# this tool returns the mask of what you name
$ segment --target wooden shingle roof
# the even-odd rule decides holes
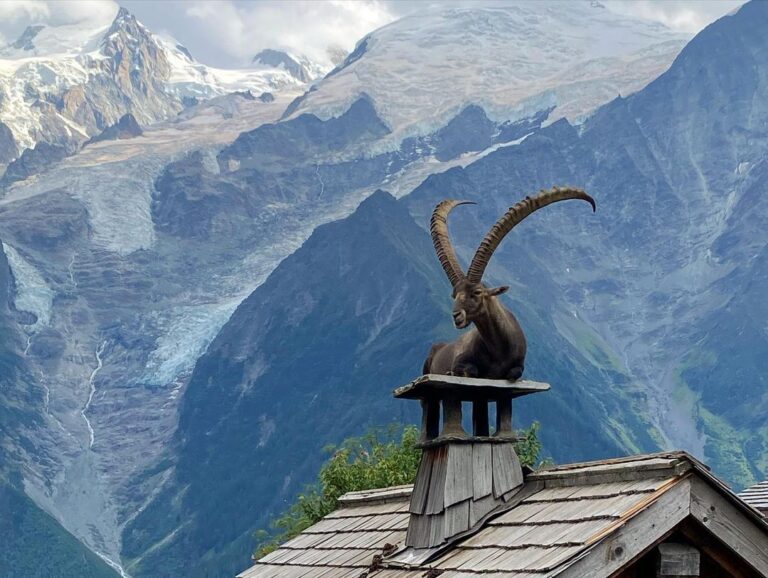
[[[753,558],[749,562],[768,575],[768,557],[759,549],[768,546],[768,526],[752,509],[743,504],[694,459],[682,452],[669,454],[659,454],[558,467],[528,475],[518,499],[469,536],[441,548],[428,551],[405,548],[404,541],[409,519],[409,486],[346,494],[338,509],[240,574],[238,578],[422,578],[438,575],[442,578],[515,578],[570,577],[609,574],[641,553],[657,535],[667,533],[685,518],[698,515],[701,523],[714,529],[719,520],[708,504],[728,493],[717,511],[730,516],[747,516],[749,523],[761,526],[747,542],[760,546],[754,553],[736,537],[720,536],[728,545]],[[621,540],[611,539],[622,533]]]
[[[768,480],[750,487],[738,495],[741,499],[753,507],[765,513],[768,513]]]

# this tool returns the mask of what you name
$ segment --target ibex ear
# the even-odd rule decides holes
[[[509,286],[502,286],[500,287],[492,288],[488,290],[488,294],[491,296],[497,296],[506,292],[509,288]]]

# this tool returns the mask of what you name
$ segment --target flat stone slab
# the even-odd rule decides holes
[[[494,380],[432,374],[425,374],[406,385],[394,390],[393,394],[395,398],[410,399],[443,398],[447,395],[456,397],[463,401],[471,401],[479,399],[485,399],[492,400],[502,398],[513,398],[550,390],[550,385],[546,383],[526,380],[520,380],[513,382],[505,380]]]

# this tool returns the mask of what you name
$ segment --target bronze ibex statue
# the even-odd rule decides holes
[[[433,213],[430,225],[430,231],[437,255],[453,287],[453,320],[456,328],[463,329],[472,323],[476,326],[451,343],[438,343],[433,346],[424,364],[423,373],[429,373],[516,381],[522,376],[527,346],[523,331],[515,316],[496,297],[508,290],[507,286],[488,288],[482,282],[482,277],[492,255],[504,237],[519,223],[536,210],[555,202],[571,199],[581,199],[588,202],[596,209],[595,201],[581,189],[557,188],[548,191],[543,191],[532,197],[527,197],[512,207],[494,225],[480,244],[465,275],[462,270],[448,234],[447,219],[450,212],[459,205],[475,203],[468,201],[445,200],[438,204]]]

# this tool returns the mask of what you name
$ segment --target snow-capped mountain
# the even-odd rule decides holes
[[[249,90],[256,94],[285,90],[301,91],[306,81],[296,77],[284,67],[262,66],[257,69],[229,70],[211,68],[194,60],[189,51],[174,41],[151,33],[126,10],[121,7],[113,20],[95,29],[78,25],[52,26],[30,25],[17,40],[0,51],[0,166],[40,142],[63,146],[71,151],[130,112],[143,125],[170,118],[189,104],[235,91]],[[12,143],[4,130],[6,126],[13,138]],[[312,69],[311,63],[301,65]]]
[[[378,113],[392,130],[395,144],[407,136],[428,134],[470,103],[482,106],[493,120],[518,120],[542,109],[554,107],[550,122],[562,117],[575,121],[610,99],[637,91],[668,67],[690,36],[673,32],[661,24],[618,15],[595,1],[541,1],[508,6],[434,9],[407,16],[364,37],[341,65],[289,110],[292,115],[310,112],[324,118],[338,115],[364,92],[371,98]]]

